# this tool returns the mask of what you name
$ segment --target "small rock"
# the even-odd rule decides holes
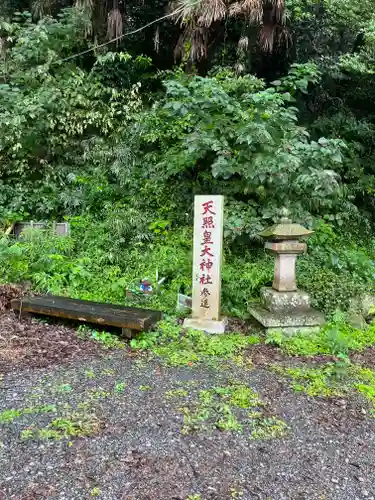
[[[339,480],[337,478],[333,478],[330,480],[334,483],[339,483]]]

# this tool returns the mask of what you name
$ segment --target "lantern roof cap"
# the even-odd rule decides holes
[[[290,216],[290,212],[284,207],[280,212],[281,216],[279,222],[267,228],[259,234],[264,238],[268,239],[281,240],[297,240],[302,237],[306,237],[312,234],[314,231],[307,229],[301,225],[296,223],[293,223],[289,216]]]

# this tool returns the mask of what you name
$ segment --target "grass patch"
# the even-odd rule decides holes
[[[98,400],[105,399],[111,396],[111,392],[104,390],[101,388],[97,389],[95,388],[88,390],[88,396],[89,400]]]
[[[0,413],[0,424],[7,424],[11,423],[16,419],[28,414],[33,414],[52,413],[56,411],[56,405],[42,405],[44,406],[30,407],[19,409],[13,409],[5,410]]]
[[[86,415],[76,412],[69,415],[59,417],[53,420],[44,428],[35,428],[31,427],[23,430],[21,433],[21,440],[36,439],[53,439],[57,440],[75,438],[92,436],[98,433],[100,428],[100,422],[95,415]]]
[[[365,368],[360,367],[356,367],[355,372],[356,380],[354,384],[355,389],[359,392],[371,403],[372,407],[372,413],[375,413],[375,371]]]
[[[116,382],[114,389],[116,393],[123,393],[126,387],[126,383],[122,382],[118,382],[117,384]]]
[[[291,379],[291,387],[298,392],[303,392],[312,397],[342,397],[348,395],[357,391],[371,403],[372,407],[372,412],[375,413],[375,371],[370,369],[353,364],[348,361],[345,363],[341,362],[335,363],[328,363],[316,368],[303,367],[301,368],[286,368],[278,366],[273,367],[274,371]]]
[[[190,394],[184,390],[177,389],[166,393],[167,399],[178,398],[185,398],[185,405],[179,408],[183,416],[183,425],[181,431],[184,435],[195,432],[210,431],[217,429],[228,432],[242,432],[255,439],[265,439],[284,435],[287,430],[287,424],[275,417],[270,417],[258,395],[249,387],[233,380],[229,385],[214,387],[207,389],[195,390]]]
[[[312,356],[319,355],[346,355],[351,351],[360,351],[370,346],[375,345],[375,325],[373,324],[363,329],[357,329],[350,326],[346,321],[346,316],[340,312],[336,312],[329,323],[317,333],[301,333],[291,336],[284,335],[281,331],[273,331],[267,334],[265,343],[274,345],[280,348],[288,355]]]
[[[166,399],[171,399],[175,398],[186,397],[188,396],[188,392],[186,390],[182,389],[176,389],[174,390],[166,391],[164,395]]]
[[[273,367],[274,371],[280,374],[288,376],[292,380],[291,387],[298,392],[303,392],[310,396],[316,397],[319,396],[327,397],[342,396],[347,392],[348,387],[343,385],[342,379],[338,377],[335,365],[331,363],[318,368],[310,368],[306,367],[298,368],[293,368]]]
[[[250,435],[251,439],[271,439],[280,438],[284,436],[287,432],[288,428],[286,423],[282,420],[274,416],[268,417],[264,417],[261,415],[254,415],[250,414],[249,419]]]
[[[80,325],[76,332],[77,337],[83,340],[93,340],[101,344],[103,348],[110,349],[121,349],[125,348],[126,344],[124,342],[120,341],[118,337],[114,334],[103,331],[98,331],[89,327],[86,325]]]
[[[203,362],[208,362],[209,358],[226,359],[233,359],[238,361],[238,355],[248,346],[260,343],[259,336],[246,336],[234,333],[221,335],[208,335],[202,331],[189,329],[185,329],[169,320],[164,320],[159,323],[155,332],[151,333],[141,334],[135,339],[131,340],[130,344],[133,349],[151,350],[154,354],[162,359],[168,364],[173,366],[184,365],[191,365]]]
[[[58,386],[58,391],[61,392],[69,392],[73,390],[73,387],[69,384],[60,384],[62,385]]]

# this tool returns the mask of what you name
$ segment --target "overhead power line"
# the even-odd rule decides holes
[[[150,22],[143,26],[132,31],[127,32],[113,39],[78,53],[59,60],[54,62],[53,64],[56,64],[64,62],[86,54],[122,39],[124,37],[132,35],[137,33],[159,22],[171,17],[175,16],[183,11],[184,7],[182,6],[174,11],[159,18]],[[196,6],[202,0],[198,0],[190,6]]]

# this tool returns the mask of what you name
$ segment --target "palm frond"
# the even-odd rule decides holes
[[[284,14],[285,10],[285,0],[272,0],[273,6],[274,14],[276,18],[277,22],[281,22],[283,19]]]
[[[76,0],[75,2],[75,6],[79,9],[84,11],[90,14],[91,15],[94,9],[94,0]]]
[[[197,13],[200,9],[205,0],[176,0],[170,3],[170,9],[171,13],[175,11],[174,19],[176,23],[180,23],[182,25],[187,24],[192,18],[196,16]]]
[[[263,15],[268,19],[272,20],[273,23],[278,23],[283,24],[285,21],[285,0],[263,0]]]
[[[275,37],[280,35],[285,39],[287,33],[285,27],[285,0],[176,0],[169,6],[176,12],[175,21],[180,23],[185,28],[175,48],[175,57],[180,58],[183,54],[188,41],[190,45],[190,58],[195,61],[207,57],[209,34],[209,30],[215,23],[220,22],[229,17],[242,17],[249,24],[261,26],[259,37],[260,45],[265,52],[272,52],[275,44]],[[248,51],[249,41],[245,36],[240,38],[237,49],[238,54]]]
[[[198,24],[201,26],[210,27],[214,22],[223,20],[226,18],[228,11],[227,7],[223,0],[206,0],[203,2],[201,2],[200,7],[198,11]]]
[[[37,20],[41,19],[47,15],[50,14],[52,8],[55,2],[54,0],[34,0],[31,5],[31,12],[34,19]]]
[[[242,1],[237,1],[231,4],[230,9],[230,15],[234,17],[239,16],[243,16],[252,23],[256,24],[260,22],[262,18],[263,14],[263,0],[240,0]]]
[[[158,25],[157,27],[154,36],[154,48],[155,52],[159,53],[160,43],[160,30]]]
[[[259,35],[259,39],[261,47],[264,52],[267,52],[271,53],[272,52],[274,47],[275,31],[276,29],[274,25],[264,25],[261,30]]]
[[[197,26],[194,30],[191,37],[190,60],[195,61],[199,61],[207,58],[208,48],[208,36],[209,32],[207,27],[201,27]]]
[[[118,8],[114,8],[108,13],[107,30],[107,36],[108,40],[113,40],[119,38],[123,33],[123,22],[122,15]]]
[[[248,51],[249,45],[249,39],[248,37],[243,35],[240,38],[237,45],[237,53],[238,55],[244,53]]]

